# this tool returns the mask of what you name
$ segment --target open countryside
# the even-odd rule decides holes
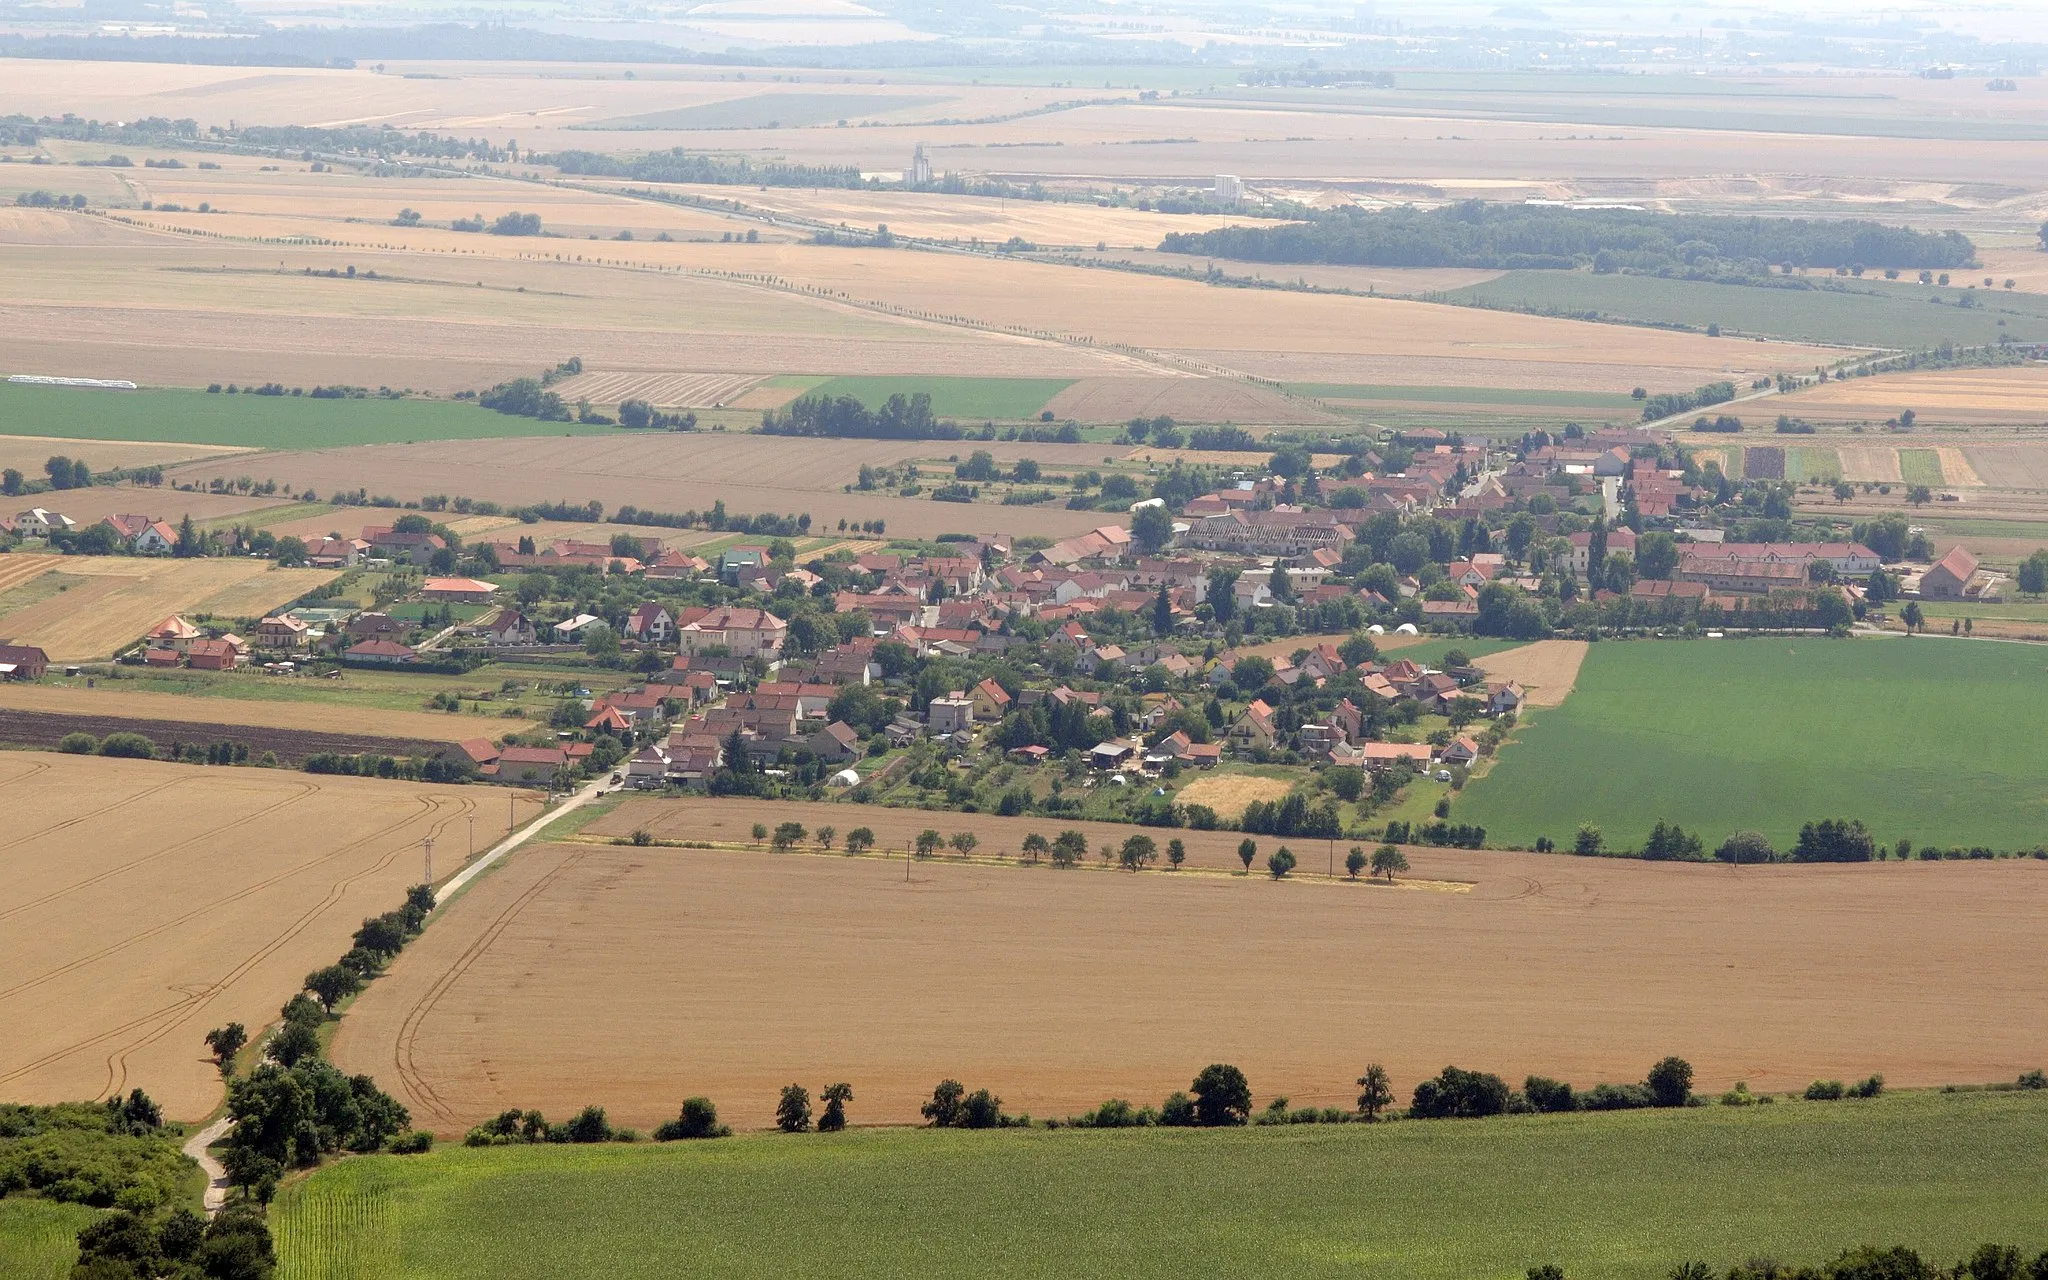
[[[343,3],[306,15],[141,1],[120,13],[15,6],[0,51],[0,814],[0,1274],[44,1280],[593,1280],[646,1276],[1372,1276],[1380,1280],[2048,1280],[2048,900],[2048,393],[2048,14],[1968,0],[1876,16],[1845,0],[1694,10],[1312,3],[1266,13],[1160,0],[1142,12],[775,0],[459,19]]]

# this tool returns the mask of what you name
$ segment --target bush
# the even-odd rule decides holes
[[[653,1136],[656,1141],[664,1141],[726,1137],[732,1132],[729,1127],[719,1123],[715,1104],[709,1099],[701,1096],[686,1099],[676,1120],[665,1122],[655,1130]]]
[[[600,1143],[612,1140],[615,1134],[607,1119],[605,1109],[597,1106],[587,1106],[566,1126],[567,1140],[574,1143]]]
[[[1842,1080],[1816,1080],[1809,1084],[1804,1092],[1805,1099],[1809,1101],[1823,1101],[1840,1100],[1845,1096],[1846,1090]]]
[[[1683,1107],[1690,1102],[1693,1072],[1689,1062],[1673,1056],[1662,1060],[1651,1069],[1646,1079],[1646,1086],[1656,1107]]]
[[[1878,1073],[1866,1078],[1847,1088],[1846,1093],[1848,1097],[1862,1099],[1879,1097],[1884,1089],[1884,1078]]]
[[[83,732],[74,732],[63,736],[59,743],[59,750],[64,753],[88,755],[93,754],[99,745],[98,740],[91,735]]]
[[[1473,1118],[1503,1114],[1507,1110],[1510,1092],[1505,1082],[1498,1075],[1464,1070],[1448,1065],[1436,1078],[1422,1081],[1415,1089],[1411,1105],[1411,1116],[1422,1119],[1449,1118]]]
[[[98,754],[103,757],[117,758],[154,759],[155,748],[149,739],[138,733],[126,732],[117,732],[107,736],[98,745]]]
[[[1249,1117],[1253,1097],[1244,1073],[1233,1065],[1218,1063],[1204,1068],[1191,1084],[1190,1092],[1194,1095],[1195,1124],[1207,1127],[1243,1125]]]
[[[1589,1111],[1604,1111],[1648,1108],[1659,1105],[1649,1087],[1641,1084],[1621,1085],[1602,1083],[1580,1096],[1580,1108]]]
[[[1578,1109],[1579,1101],[1570,1084],[1543,1077],[1531,1075],[1525,1081],[1523,1094],[1530,1106],[1536,1111],[1542,1113],[1569,1112]]]
[[[434,1134],[426,1131],[413,1130],[400,1134],[390,1141],[388,1149],[391,1153],[400,1155],[423,1154],[431,1150],[434,1140]]]

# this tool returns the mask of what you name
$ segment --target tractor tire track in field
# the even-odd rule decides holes
[[[101,1096],[111,1096],[125,1087],[129,1055],[162,1038],[210,1003],[212,999],[303,932],[330,909],[339,904],[349,885],[384,870],[414,842],[392,848],[377,862],[331,884],[320,902],[307,909],[288,927],[255,952],[241,960],[222,977],[177,1005],[179,1016],[167,1020],[155,1030],[122,1047],[108,1057],[108,1083]],[[451,812],[429,826],[427,838],[439,839],[444,831],[457,821],[475,812],[476,802],[465,797]]]
[[[0,787],[4,787],[32,779],[51,770],[53,766],[45,762],[32,762],[28,771],[10,778],[0,780]]]
[[[218,836],[237,827],[270,815],[320,792],[320,784],[302,782],[294,784],[301,788],[297,794],[151,853],[113,867],[32,900],[25,901],[0,912],[0,922],[82,889],[91,887],[130,870]],[[117,804],[48,829],[40,835],[105,813],[131,801],[125,800]],[[189,780],[177,779],[129,798],[133,800],[142,799]],[[0,991],[1,998],[10,992]]]
[[[548,890],[567,870],[581,863],[588,855],[579,851],[566,858],[517,897],[437,978],[404,1017],[394,1044],[393,1064],[410,1095],[437,1118],[444,1121],[452,1120],[454,1115],[419,1069],[413,1056],[419,1032],[425,1019],[533,900]]]
[[[176,778],[128,796],[92,811],[63,820],[41,829],[4,841],[0,841],[0,850],[10,849],[16,846],[72,827],[141,800],[148,798],[192,779]],[[51,766],[44,764],[40,767],[47,771]],[[21,781],[32,775],[9,781]]]
[[[179,1023],[181,1016],[202,1007],[249,970],[300,933],[339,898],[339,892],[358,879],[386,867],[414,841],[393,849],[374,865],[332,884],[322,903],[254,953],[237,963],[225,976],[165,1006],[48,1053],[0,1076],[0,1085],[76,1053],[141,1028],[155,1028],[151,1033],[116,1053],[116,1059],[157,1038]],[[183,925],[200,916],[385,837],[439,811],[442,802],[428,797],[419,797],[423,810],[259,883],[247,887],[89,956],[0,992],[0,1001],[52,978],[115,953],[136,942]],[[434,835],[475,808],[474,801],[464,800],[458,810],[430,828]],[[110,1058],[110,1080],[115,1071]]]

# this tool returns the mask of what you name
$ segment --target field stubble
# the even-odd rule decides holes
[[[420,839],[439,836],[442,876],[460,864],[472,815],[480,849],[505,830],[507,810],[497,794],[468,789],[86,757],[10,753],[0,758],[0,789],[15,833],[0,842],[0,863],[12,889],[0,916],[0,1021],[12,1029],[0,1046],[0,1097],[33,1102],[95,1097],[140,1085],[178,1119],[201,1118],[221,1100],[221,1084],[199,1041],[205,1030],[231,1020],[265,1026],[307,972],[339,957],[361,918],[392,908],[421,873]]]
[[[713,1096],[739,1126],[765,1125],[778,1087],[790,1080],[852,1080],[864,1121],[906,1122],[941,1077],[992,1087],[1016,1110],[1065,1115],[1111,1096],[1157,1099],[1209,1061],[1236,1061],[1262,1089],[1318,1105],[1348,1105],[1364,1062],[1384,1061],[1403,1090],[1447,1062],[1577,1080],[1633,1080],[1663,1052],[1684,1053],[1711,1089],[1740,1078],[1770,1089],[1878,1070],[1898,1084],[2010,1078],[2039,1055],[2031,1030],[2048,1012],[2048,982],[2028,960],[2042,946],[2048,869],[2031,862],[1747,869],[1410,850],[1415,876],[1440,888],[1233,876],[1235,833],[1174,833],[1189,841],[1193,871],[1141,873],[938,863],[864,857],[576,843],[529,849],[477,884],[351,1013],[335,1042],[338,1063],[377,1074],[428,1125],[449,1134],[514,1105],[560,1112],[599,1102],[621,1123],[653,1125],[690,1093]],[[831,806],[706,801],[632,802],[587,828],[585,839],[647,827],[658,835],[745,844],[751,821],[873,826],[885,847],[905,848],[915,827],[979,832],[982,855],[1014,854],[1020,827],[1133,833],[1133,829]],[[1305,868],[1323,870],[1322,846],[1293,840]],[[1950,973],[1963,963],[1982,978],[1958,989]],[[933,974],[958,998],[933,999]],[[1629,998],[1610,998],[1622,973]]]

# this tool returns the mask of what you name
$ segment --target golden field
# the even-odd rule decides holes
[[[460,864],[473,817],[478,849],[501,837],[509,817],[503,796],[458,788],[88,757],[10,753],[0,760],[0,792],[11,820],[0,850],[11,893],[0,907],[0,1025],[0,1096],[29,1103],[100,1097],[141,1085],[176,1119],[200,1120],[219,1104],[223,1088],[201,1040],[207,1030],[232,1020],[262,1029],[310,970],[334,962],[363,918],[394,908],[422,874],[421,838],[440,838],[437,870],[444,877]],[[529,820],[538,805],[524,796],[514,803]]]
[[[0,586],[34,590],[35,579],[48,572],[63,580],[64,590],[0,615],[0,633],[17,643],[42,647],[53,662],[73,662],[106,658],[140,638],[151,627],[170,614],[207,615],[224,618],[257,618],[337,576],[333,570],[282,569],[261,560],[70,556],[10,556],[0,563]]]

